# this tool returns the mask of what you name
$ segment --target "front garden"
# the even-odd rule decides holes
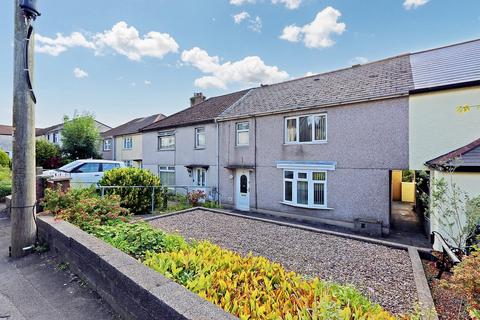
[[[52,213],[59,219],[63,219],[100,238],[137,259],[141,262],[227,311],[244,319],[396,319],[393,315],[368,299],[353,287],[340,285],[317,278],[306,278],[294,272],[288,272],[279,263],[275,263],[263,257],[237,253],[206,241],[187,241],[183,237],[157,229],[143,222],[131,223],[128,209],[121,208],[119,195],[108,195],[101,197],[92,190],[71,190],[65,193],[59,190],[47,190],[43,204],[45,210]]]

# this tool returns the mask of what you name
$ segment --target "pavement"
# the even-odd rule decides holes
[[[0,203],[0,319],[15,320],[22,320],[26,319],[37,320],[70,319],[74,320],[87,319],[120,319],[106,303],[80,279],[68,270],[68,265],[52,252],[40,253],[34,253],[20,259],[12,259],[8,257],[8,250],[10,243],[10,220],[4,212],[4,205]]]

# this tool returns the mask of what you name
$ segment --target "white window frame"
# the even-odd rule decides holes
[[[284,118],[284,144],[315,144],[326,143],[328,140],[328,122],[327,113],[320,113],[316,114],[308,114],[296,116],[288,117]],[[308,141],[302,142],[299,141],[300,137],[300,130],[299,126],[300,122],[300,118],[304,117],[309,117],[313,118],[318,117],[325,117],[325,139],[319,140],[315,140],[315,126],[314,121],[312,127],[312,141]],[[296,141],[288,141],[288,129],[287,125],[288,121],[293,119],[297,120],[296,121]]]
[[[192,169],[195,171],[193,172],[194,178],[194,182],[196,187],[206,187],[207,185],[207,170],[204,168],[199,167]],[[200,172],[203,172],[204,179],[203,184],[199,184],[199,178]]]
[[[174,184],[175,186],[176,179],[175,166],[169,165],[159,165],[158,168],[158,177],[160,177],[160,172],[173,173],[174,180]],[[169,186],[171,185],[164,185],[162,181],[161,182],[163,186]]]
[[[157,151],[166,151],[175,150],[176,146],[176,138],[175,131],[164,131],[162,132],[158,132],[157,137]],[[166,137],[169,136],[173,136],[174,140],[174,142],[173,146],[162,148],[160,148],[160,137]]]
[[[206,132],[205,127],[198,127],[194,129],[195,134],[194,135],[194,145],[195,149],[205,149],[206,147]],[[197,144],[199,143],[199,139],[198,139],[200,135],[203,135],[205,138],[205,144],[201,145]],[[203,131],[200,131],[201,130]]]
[[[58,144],[60,140],[59,137],[59,132],[54,132],[52,135],[52,139],[54,144]]]
[[[123,140],[123,149],[127,150],[131,150],[133,147],[133,141],[132,137],[125,137]],[[129,140],[129,144],[128,142]]]
[[[131,160],[125,160],[123,161],[126,167],[133,167],[133,161]]]
[[[235,125],[235,138],[236,146],[249,146],[250,134],[250,122],[248,121],[244,121],[242,122],[236,122]],[[244,144],[240,144],[239,141],[239,133],[243,133],[246,132],[248,133],[248,142]],[[242,124],[246,124],[248,125],[248,129],[239,129],[238,126]]]
[[[112,139],[104,139],[103,142],[103,151],[111,151],[112,149]]]
[[[283,169],[283,190],[282,203],[298,207],[318,209],[328,209],[328,182],[327,171],[321,170],[287,169]],[[297,181],[307,181],[308,185],[308,204],[299,204],[297,200]],[[314,184],[324,184],[324,205],[314,204]],[[285,200],[285,190],[286,192],[285,183],[287,181],[292,182],[292,200]],[[313,180],[313,173],[317,172],[325,174],[325,180]],[[293,172],[293,178],[284,178],[287,171]],[[307,179],[302,178],[298,178],[298,173],[307,173]]]

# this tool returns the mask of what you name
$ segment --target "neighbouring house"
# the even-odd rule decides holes
[[[142,168],[143,158],[143,146],[141,129],[166,117],[162,113],[135,119],[102,133],[102,158],[104,159],[122,161],[128,166]]]
[[[12,158],[13,146],[12,147],[13,135],[13,127],[8,125],[0,125],[0,150],[4,151],[8,154],[10,158]]]
[[[222,204],[241,210],[265,213],[313,222],[325,223],[376,234],[388,234],[390,227],[391,186],[391,171],[408,169],[408,94],[413,87],[409,55],[402,55],[391,58],[343,69],[252,89],[217,118],[219,129],[219,187]]]
[[[472,197],[480,195],[480,109],[473,107],[470,112],[459,113],[456,107],[465,105],[480,106],[480,39],[467,42],[411,54],[411,62],[414,87],[410,92],[409,103],[409,165],[410,169],[429,172],[431,181],[443,177],[449,184],[454,183]],[[430,220],[430,231],[438,231],[446,236],[438,219],[440,212],[432,211],[429,216]]]
[[[61,147],[61,132],[63,128],[63,123],[55,125],[46,128],[38,129],[36,131],[36,137],[37,139],[42,138],[44,138],[50,142],[55,144]],[[100,122],[96,120],[95,119],[96,125],[100,133],[102,133],[111,129],[111,127]]]
[[[185,192],[197,189],[204,190],[211,198],[216,198],[218,186],[218,132],[215,118],[243,97],[248,90],[233,93],[206,99],[201,93],[195,93],[191,100],[191,106],[143,129],[143,167],[159,175],[162,184],[169,186],[176,186],[177,192]]]

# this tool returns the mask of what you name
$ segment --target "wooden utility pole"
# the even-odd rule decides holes
[[[36,230],[34,216],[36,198],[35,187],[35,105],[29,93],[29,88],[27,82],[27,74],[25,70],[25,44],[28,28],[23,12],[19,6],[18,0],[14,0],[15,13],[14,32],[14,72],[13,95],[13,126],[14,130],[13,141],[13,159],[11,221],[11,257],[20,257],[29,252],[23,249],[34,245]],[[33,75],[34,42],[32,37],[29,46],[28,58],[29,62],[30,75]]]

